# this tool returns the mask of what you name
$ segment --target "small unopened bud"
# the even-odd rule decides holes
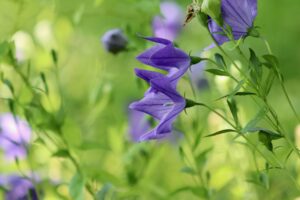
[[[191,61],[191,65],[197,64],[202,61],[204,60],[200,57],[194,56],[190,56]]]
[[[256,37],[260,37],[260,34],[256,28],[257,27],[252,27],[248,29],[248,31],[247,35],[249,36]]]
[[[122,30],[118,29],[113,29],[106,32],[101,39],[102,42],[106,51],[110,52],[111,53],[116,54],[126,49],[127,43],[128,45],[128,40],[126,36],[124,34]]]

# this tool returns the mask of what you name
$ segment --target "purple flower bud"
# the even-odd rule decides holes
[[[8,200],[38,200],[38,197],[36,189],[35,190],[34,186],[30,180],[14,175],[10,175],[12,176],[0,176],[0,185],[6,189],[5,194],[5,199]]]
[[[111,53],[116,54],[126,49],[127,43],[128,45],[128,40],[126,36],[124,34],[122,30],[118,29],[113,29],[106,32],[101,39],[102,42],[106,51],[110,52]]]
[[[226,26],[230,26],[232,33],[234,39],[237,40],[243,38],[247,36],[249,31],[252,29],[254,21],[257,15],[257,0],[222,0],[221,5],[221,12],[223,20],[224,26],[223,28],[226,28]],[[230,40],[229,39],[224,32],[220,26],[214,21],[210,17],[208,24],[209,29],[216,41],[220,45]]]
[[[180,32],[182,28],[183,20],[184,15],[181,9],[176,3],[170,2],[162,2],[160,6],[162,17],[160,16],[155,16],[152,23],[152,27],[155,38],[156,37],[167,39],[171,41],[174,41],[177,36]]]
[[[26,146],[29,144],[31,136],[31,130],[27,122],[18,118],[19,117],[14,117],[11,113],[7,113],[0,116],[0,146],[4,151],[5,155],[8,160],[11,160],[16,158],[21,159],[26,157],[27,153]]]

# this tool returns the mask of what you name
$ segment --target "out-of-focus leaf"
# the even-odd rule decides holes
[[[61,149],[59,150],[52,155],[53,157],[57,157],[66,158],[70,157],[69,151],[66,149]]]
[[[52,49],[51,52],[52,59],[55,65],[59,64],[58,63],[58,56],[56,50]]]
[[[260,173],[259,176],[260,183],[267,189],[269,189],[270,184],[269,183],[269,178],[267,174],[265,173]]]
[[[209,148],[203,151],[198,155],[195,157],[195,160],[198,167],[203,167],[205,165],[207,158],[207,154],[212,151],[213,147],[212,147],[210,148]]]
[[[78,174],[75,174],[71,180],[70,184],[69,185],[69,192],[72,199],[77,200],[84,200],[84,188],[85,182],[84,178],[81,174],[77,173]]]
[[[111,183],[107,183],[105,184],[104,184],[100,191],[97,192],[96,196],[96,200],[105,200],[108,198],[106,198],[110,190],[111,190],[113,186]]]
[[[42,81],[44,85],[45,91],[48,96],[49,92],[49,89],[46,78],[45,74],[43,72],[39,74],[41,75],[40,76]]]
[[[172,192],[169,196],[173,196],[178,194],[179,193],[189,191],[193,193],[193,194],[199,198],[199,197],[207,199],[208,195],[208,192],[206,188],[202,187],[194,187],[186,186],[188,187],[183,187],[179,188]]]
[[[184,167],[180,170],[183,174],[184,173],[192,175],[196,175],[197,173],[195,170],[190,167],[186,167],[188,166]]]

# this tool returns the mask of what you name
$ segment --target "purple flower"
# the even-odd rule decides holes
[[[12,176],[0,176],[0,185],[6,189],[5,194],[5,199],[8,200],[38,200],[38,197],[36,189],[35,190],[34,186],[31,181],[22,177],[14,175],[10,175]]]
[[[126,49],[127,44],[128,42],[127,38],[124,34],[122,30],[118,29],[113,29],[106,32],[101,39],[102,42],[106,51],[110,52],[111,53],[116,54]]]
[[[141,135],[150,129],[150,124],[149,120],[147,120],[145,113],[138,111],[129,109],[129,135],[131,136],[131,140],[137,142],[139,141]]]
[[[222,0],[221,5],[221,13],[223,20],[225,30],[227,25],[231,27],[233,38],[236,40],[246,37],[253,26],[253,24],[257,14],[257,0]],[[215,39],[219,45],[220,45],[230,40],[229,39],[220,26],[214,21],[210,17],[208,24],[209,29]]]
[[[25,158],[27,154],[26,146],[29,144],[31,135],[31,130],[27,122],[18,118],[19,117],[14,117],[11,113],[7,113],[0,116],[0,146],[4,151],[5,155],[7,159],[11,160],[15,158],[22,159],[20,158]]]
[[[147,114],[151,116],[158,121],[156,127],[143,134],[139,139],[141,141],[155,139],[161,139],[169,136],[172,131],[172,125],[178,114],[180,114],[184,109],[186,104],[184,99],[176,90],[178,81],[185,73],[190,65],[190,57],[181,50],[174,47],[173,43],[168,40],[160,38],[144,38],[159,44],[147,50],[136,58],[143,63],[159,69],[167,71],[167,76],[160,73],[141,69],[135,69],[136,75],[149,83],[150,87],[141,100],[130,105],[130,108]]]
[[[152,23],[152,27],[155,38],[156,37],[167,39],[173,42],[181,30],[183,22],[183,13],[181,9],[176,3],[172,2],[164,2],[160,4],[160,7],[162,15],[163,16],[155,16]]]
[[[192,83],[194,87],[198,90],[207,89],[209,86],[208,80],[205,77],[203,72],[205,67],[206,63],[207,62],[203,61],[199,63],[191,66],[191,70],[189,70],[189,75]]]

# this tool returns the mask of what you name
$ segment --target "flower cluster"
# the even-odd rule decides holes
[[[224,27],[220,27],[213,19],[209,18],[208,26],[210,31],[213,35],[214,38],[220,46],[221,45],[230,40],[224,30],[226,30],[229,26],[231,30],[232,39],[237,40],[241,38],[245,38],[248,34],[249,35],[253,28],[253,23],[257,15],[257,0],[221,0],[221,13]]]
[[[176,91],[178,81],[186,72],[190,65],[190,57],[180,49],[176,48],[172,42],[168,40],[160,38],[154,38],[146,37],[147,40],[157,43],[154,47],[150,48],[136,58],[142,63],[161,70],[168,71],[166,75],[157,72],[139,69],[135,69],[136,75],[150,84],[150,88],[146,92],[143,99],[130,105],[130,108],[147,114],[153,117],[158,122],[157,126],[149,130],[140,137],[139,141],[165,138],[171,134],[172,130],[172,125],[178,114],[184,110],[186,103],[184,98]]]

